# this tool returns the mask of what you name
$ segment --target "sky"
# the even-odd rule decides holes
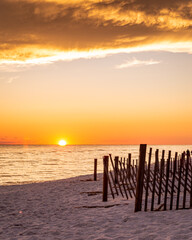
[[[86,0],[0,0],[0,105],[1,109],[0,122],[0,144],[57,144],[59,140],[64,139],[70,144],[192,144],[192,113],[191,109],[192,97],[192,1],[186,0]]]

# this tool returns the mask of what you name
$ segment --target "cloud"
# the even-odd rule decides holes
[[[13,76],[15,77],[10,77],[7,82],[7,83],[11,84],[11,83],[19,78],[19,76]]]
[[[22,140],[17,137],[11,137],[11,140],[10,137],[6,136],[2,137],[0,137],[0,144],[15,144],[23,142],[21,141]]]
[[[175,53],[187,52],[192,54],[192,44],[189,42],[185,42],[175,43],[169,44],[168,42],[164,42],[160,44],[153,44],[145,46],[139,46],[130,48],[102,49],[97,49],[86,51],[76,51],[78,50],[72,51],[51,51],[49,56],[45,57],[38,58],[38,57],[32,59],[18,60],[0,60],[0,71],[3,72],[15,72],[13,73],[25,71],[34,66],[41,65],[45,65],[60,61],[70,61],[80,59],[105,58],[103,57],[110,56],[115,54],[124,53],[134,53],[138,52],[161,51],[166,51],[170,52]]]
[[[4,80],[5,81],[9,84],[14,83],[12,82],[20,78],[18,77],[20,76],[13,76],[11,77],[0,77],[0,80]],[[1,67],[0,69],[1,71]],[[8,72],[8,69],[7,70]]]
[[[90,52],[102,52],[116,49],[117,50],[127,49],[127,51],[133,51],[130,49],[141,49],[146,48],[150,49],[150,46],[158,46],[168,44],[171,49],[171,45],[187,44],[188,47],[179,49],[187,52],[191,52],[192,46],[192,2],[184,0],[167,1],[163,0],[150,0],[146,1],[140,0],[75,0],[71,1],[63,0],[27,0],[0,0],[0,63],[21,61],[24,63],[38,59],[65,58],[73,59],[73,52],[82,52],[82,56],[86,51],[88,56]]]
[[[143,60],[132,59],[134,60],[128,61],[127,62],[116,66],[117,69],[121,69],[130,67],[141,66],[152,65],[161,63],[159,61],[155,61],[151,59],[152,60],[141,61]]]

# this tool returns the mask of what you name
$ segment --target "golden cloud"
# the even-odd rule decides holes
[[[162,0],[150,0],[146,1],[142,0],[87,0],[74,0],[70,1],[64,0],[30,0],[26,1],[22,0],[0,0],[0,62],[7,61],[27,61],[42,58],[46,59],[50,57],[53,58],[60,56],[65,56],[70,57],[70,52],[72,52],[71,56],[74,56],[74,52],[82,52],[81,56],[87,55],[89,58],[91,52],[111,52],[115,49],[130,51],[134,49],[150,49],[154,49],[154,46],[158,46],[162,45],[162,50],[166,44],[166,49],[168,49],[167,45],[179,46],[178,51],[181,51],[180,44],[187,45],[181,48],[188,52],[191,52],[192,46],[192,2],[183,0],[168,1]]]

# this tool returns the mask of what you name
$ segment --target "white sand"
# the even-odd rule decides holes
[[[0,240],[13,239],[17,239],[21,240],[26,239],[49,239],[53,240],[58,239],[75,239],[80,240],[91,239],[89,240],[114,239],[118,240],[137,239],[192,239],[192,227],[191,223],[192,217],[192,210],[188,210],[153,212],[142,212],[134,213],[134,200],[127,200],[120,198],[114,200],[110,198],[107,203],[102,203],[102,193],[89,196],[86,192],[102,191],[102,181],[101,176],[98,182],[90,181],[81,181],[92,178],[92,176],[86,176],[58,181],[48,182],[17,186],[0,186]],[[104,208],[104,206],[114,205],[112,204],[121,204],[108,208]],[[101,208],[93,208],[97,206]]]

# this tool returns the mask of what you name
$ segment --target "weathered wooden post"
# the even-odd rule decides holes
[[[131,153],[129,153],[128,156],[128,161],[130,167],[131,165]]]
[[[97,181],[97,159],[94,159],[94,181]]]
[[[128,163],[127,161],[127,168],[128,178],[130,181],[131,173],[131,153],[128,154],[128,160],[127,158]]]
[[[108,168],[109,156],[104,156],[103,159],[103,168],[104,166],[103,175],[103,201],[107,202],[106,201],[108,200]]]
[[[117,156],[116,155],[114,160],[115,162],[115,183],[118,183],[118,165],[119,157]]]
[[[147,145],[145,144],[141,144],[140,147],[139,160],[139,164],[137,178],[136,192],[135,205],[135,212],[141,211],[142,207],[142,198],[143,192],[144,178],[145,162],[146,155],[146,151]]]

